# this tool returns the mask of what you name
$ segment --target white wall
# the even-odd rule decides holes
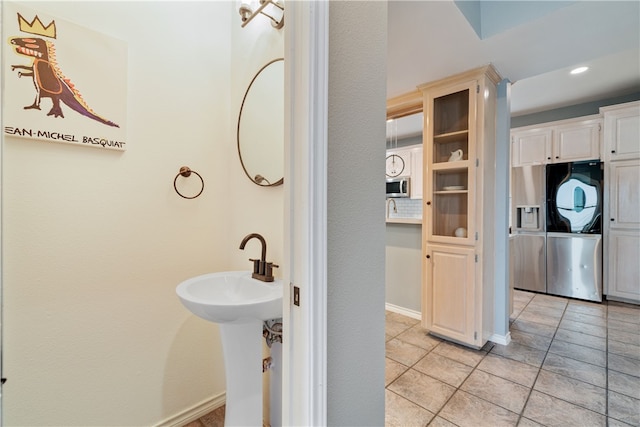
[[[251,182],[244,172],[237,150],[237,124],[242,101],[248,87],[257,72],[265,65],[274,59],[284,57],[284,32],[286,28],[275,30],[266,16],[258,16],[242,29],[237,9],[232,8],[231,17],[231,70],[231,82],[232,94],[231,99],[230,140],[224,142],[231,147],[232,154],[229,158],[228,178],[227,183],[233,182],[233,189],[228,196],[217,200],[215,209],[227,212],[232,215],[233,220],[227,223],[229,262],[229,270],[247,270],[253,266],[247,259],[259,257],[261,248],[259,242],[254,239],[247,244],[244,251],[238,249],[240,243],[247,234],[255,232],[260,234],[265,238],[267,245],[267,260],[279,265],[274,271],[275,277],[281,277],[284,266],[283,247],[284,219],[283,221],[284,195],[283,186],[261,187]],[[265,421],[270,421],[269,371],[264,377],[264,389],[263,412]],[[263,351],[265,357],[269,355],[269,350],[265,343]],[[269,107],[269,101],[265,100],[265,106]],[[284,156],[283,152],[278,154]]]
[[[272,27],[269,20],[263,16],[258,16],[244,28],[240,27],[238,10],[233,9],[231,19],[234,23],[231,27],[232,34],[231,81],[232,86],[231,109],[231,137],[228,142],[233,151],[229,164],[229,182],[235,183],[228,200],[221,199],[217,201],[217,210],[226,210],[230,205],[233,219],[228,231],[231,242],[230,250],[231,267],[235,269],[249,269],[251,265],[247,258],[254,258],[259,255],[260,245],[256,240],[248,243],[244,251],[237,250],[242,239],[249,233],[256,232],[264,236],[267,243],[267,259],[281,265],[283,261],[283,211],[284,195],[283,186],[269,187],[261,187],[251,182],[244,172],[237,151],[237,140],[236,136],[237,122],[242,100],[248,86],[255,75],[264,65],[274,59],[284,57],[284,33],[286,26],[281,30],[277,30]],[[281,277],[281,270],[275,269],[273,274],[277,277]]]
[[[224,392],[224,370],[217,326],[191,315],[176,298],[175,285],[188,277],[216,270],[246,268],[249,255],[237,249],[242,237],[250,232],[262,232],[269,243],[270,255],[278,262],[281,251],[281,189],[261,189],[247,181],[237,160],[235,133],[238,107],[253,66],[236,73],[230,71],[258,51],[260,40],[241,40],[234,2],[29,2],[28,6],[126,41],[129,49],[128,78],[127,151],[123,153],[6,137],[3,142],[4,358],[3,418],[7,426],[26,425],[151,425],[167,419],[204,400],[215,398]],[[206,184],[203,194],[195,200],[182,199],[173,191],[173,180],[181,165],[188,165],[202,175]],[[230,37],[251,47],[243,57],[230,43]]]

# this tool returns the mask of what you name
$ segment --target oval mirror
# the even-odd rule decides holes
[[[249,85],[243,99],[238,119],[237,136],[238,151],[241,163],[245,173],[253,183],[262,186],[275,186],[283,183],[284,163],[284,58],[278,58],[268,63],[259,70]]]

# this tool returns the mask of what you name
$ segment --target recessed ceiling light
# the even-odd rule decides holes
[[[590,67],[583,66],[581,67],[576,68],[572,70],[571,70],[570,74],[574,75],[582,73],[588,70],[589,68]]]

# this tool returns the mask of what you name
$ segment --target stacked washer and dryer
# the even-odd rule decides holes
[[[593,301],[602,301],[602,218],[603,194],[603,165],[599,160],[514,167],[512,173],[512,214],[515,236],[511,239],[510,252],[513,264],[513,284],[514,288]]]

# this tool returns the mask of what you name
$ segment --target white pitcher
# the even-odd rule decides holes
[[[450,162],[462,160],[463,156],[463,152],[462,149],[459,149],[452,152],[450,158],[447,160]]]

